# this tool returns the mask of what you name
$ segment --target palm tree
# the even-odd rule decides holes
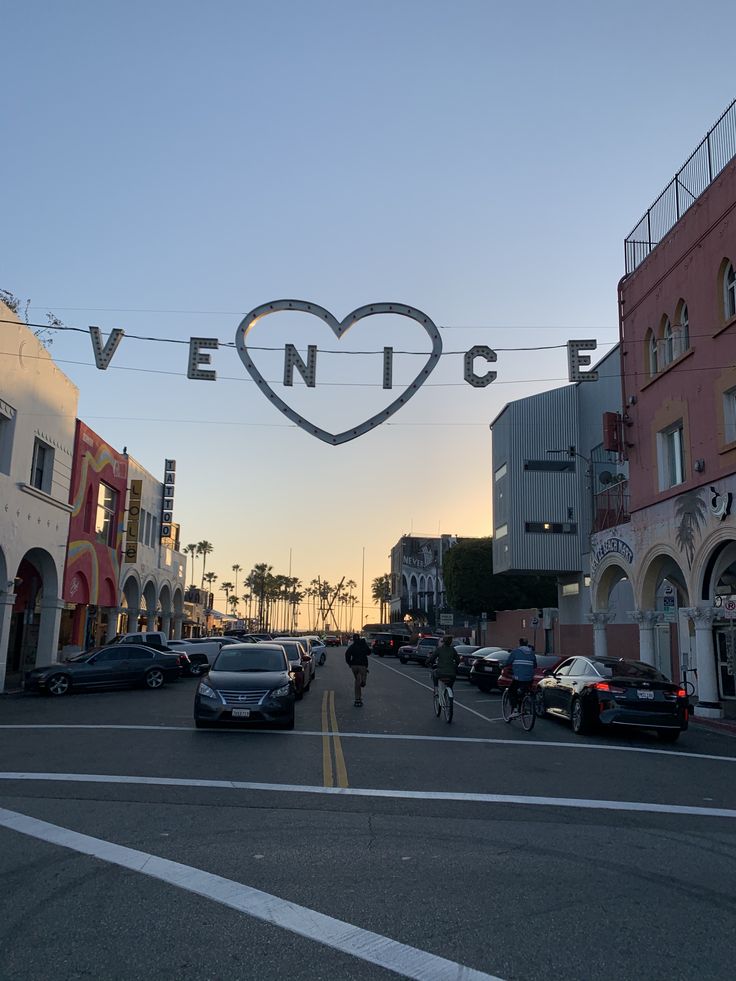
[[[266,563],[260,563],[255,565],[250,575],[250,583],[251,588],[258,600],[258,622],[261,629],[263,629],[264,617],[264,610],[266,595],[267,579],[271,576],[272,567]]]
[[[237,595],[238,587],[238,574],[240,570],[241,572],[242,566],[237,563],[231,567],[235,574],[235,578],[234,591]]]
[[[234,588],[234,584],[229,581],[222,581],[220,589],[226,592],[226,606],[229,602],[230,593]]]
[[[231,608],[231,612],[233,616],[237,616],[237,609],[239,602],[239,598],[235,595],[231,595],[228,599]]]
[[[182,551],[186,554],[190,555],[192,560],[192,572],[193,570],[193,564],[194,558],[197,552],[197,545],[195,542],[184,547]]]
[[[386,606],[390,603],[391,593],[391,576],[387,573],[374,579],[372,583],[371,590],[372,598],[380,604],[380,622],[384,624],[385,618]]]
[[[212,553],[213,549],[213,544],[206,540],[202,540],[197,545],[197,554],[202,555],[203,561],[202,584],[202,588],[204,588],[205,568],[207,555]]]

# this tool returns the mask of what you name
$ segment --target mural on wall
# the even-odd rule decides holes
[[[677,499],[675,507],[675,518],[677,522],[676,543],[687,559],[688,569],[691,569],[696,547],[696,534],[699,538],[702,534],[701,528],[705,526],[708,507],[706,502],[701,496],[700,490],[693,490],[683,494]]]

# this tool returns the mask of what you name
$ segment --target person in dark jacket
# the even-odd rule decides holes
[[[370,653],[370,649],[366,641],[357,634],[353,634],[353,638],[345,653],[346,662],[353,672],[354,679],[355,707],[363,707],[362,690],[366,684],[368,669],[368,657]]]

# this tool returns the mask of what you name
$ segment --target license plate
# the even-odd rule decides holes
[[[654,691],[640,690],[637,692],[639,699],[654,699]]]
[[[235,718],[248,718],[251,713],[250,709],[236,708],[232,710],[232,716]]]

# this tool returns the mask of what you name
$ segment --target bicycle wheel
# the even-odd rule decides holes
[[[522,725],[525,731],[529,731],[534,727],[536,715],[533,697],[530,693],[525,693],[522,699],[520,709],[520,713]]]
[[[434,710],[436,717],[439,717],[441,713],[441,705],[438,688],[435,687],[433,695],[434,706]]]
[[[689,681],[683,683],[683,687],[684,687],[688,697],[695,696],[695,687],[693,683]]]
[[[508,688],[504,689],[504,690],[501,702],[502,715],[505,722],[508,723],[511,721],[513,710]]]
[[[444,717],[447,724],[452,723],[454,703],[454,696],[451,688],[446,688],[444,693],[443,706]]]

